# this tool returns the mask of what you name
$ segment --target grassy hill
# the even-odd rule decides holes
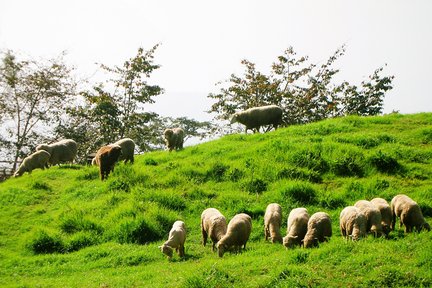
[[[432,232],[404,234],[402,229],[392,232],[389,239],[366,238],[356,243],[344,241],[340,235],[339,214],[343,207],[354,204],[358,200],[382,197],[390,201],[395,194],[405,193],[418,202],[430,224],[432,219],[432,112],[412,115],[395,114],[369,118],[351,117],[328,120],[307,125],[289,127],[265,134],[247,135],[230,135],[218,140],[190,147],[178,152],[160,151],[137,156],[134,165],[119,164],[106,182],[99,181],[97,167],[73,166],[54,167],[0,183],[0,287],[284,287],[329,286],[348,287],[369,286],[398,287],[402,286],[427,287],[432,285]],[[266,206],[273,201],[282,205],[285,220],[291,208],[304,206],[311,214],[318,211],[328,212],[332,217],[333,238],[317,248],[287,250],[281,245],[264,242],[263,217]],[[200,214],[207,207],[216,207],[230,220],[236,213],[245,212],[253,217],[252,234],[246,250],[239,254],[226,253],[222,259],[211,251],[211,245],[201,246]],[[177,255],[169,262],[157,248],[165,241],[172,223],[178,219],[185,221],[188,230],[185,259],[179,259]],[[287,228],[284,220],[282,232]]]

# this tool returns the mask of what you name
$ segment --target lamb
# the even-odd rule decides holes
[[[43,150],[49,153],[51,156],[47,164],[51,165],[55,165],[68,162],[73,162],[76,156],[77,152],[77,144],[74,140],[70,139],[66,139],[50,144],[41,144],[36,147],[36,151],[40,151]],[[48,165],[45,166],[48,167]]]
[[[343,237],[344,237],[348,240],[349,237],[351,237],[353,241],[357,241],[362,237],[366,237],[366,228],[367,222],[366,217],[360,209],[356,207],[352,206],[348,206],[343,209],[340,214],[340,229]]]
[[[233,246],[235,250],[240,251],[241,247],[246,248],[246,244],[249,238],[252,228],[252,223],[251,218],[248,214],[241,213],[234,216],[229,223],[227,229],[227,233],[221,238],[217,244],[218,253],[219,257],[223,257],[225,252]]]
[[[168,239],[163,245],[158,247],[162,253],[168,256],[168,258],[172,258],[173,254],[173,250],[174,248],[180,257],[185,257],[185,252],[184,245],[186,237],[186,227],[184,222],[182,221],[175,221],[173,225],[171,230],[170,230]]]
[[[259,132],[260,127],[264,125],[272,125],[276,129],[282,122],[282,118],[283,110],[279,106],[273,105],[264,106],[251,108],[244,111],[234,113],[231,117],[231,124],[238,122],[246,126],[245,133],[249,129],[255,129],[254,133],[255,132]]]
[[[388,203],[385,199],[381,198],[375,198],[370,201],[380,212],[381,214],[381,223],[382,229],[387,237],[391,229],[392,214],[390,205]]]
[[[18,177],[23,175],[26,172],[31,173],[34,169],[38,168],[45,169],[46,165],[48,162],[51,156],[47,151],[41,150],[42,151],[37,151],[34,153],[30,155],[25,158],[24,159],[21,164],[17,170],[14,174],[14,177]]]
[[[111,171],[115,170],[114,169],[115,164],[118,160],[121,154],[122,150],[120,146],[116,145],[107,145],[109,146],[104,146],[99,149],[96,154],[94,163],[95,162],[99,167],[101,180],[103,180],[107,178]]]
[[[356,207],[360,209],[365,216],[367,221],[366,228],[366,232],[368,233],[372,233],[375,237],[379,237],[383,235],[383,232],[381,223],[382,219],[380,210],[377,208],[370,202],[366,200],[359,200],[353,205]]]
[[[394,197],[391,201],[391,207],[392,219],[391,228],[393,231],[395,227],[396,217],[400,217],[400,227],[405,226],[405,233],[412,232],[414,227],[419,233],[423,229],[430,231],[431,229],[429,224],[425,220],[418,204],[408,196],[401,194]]]
[[[282,209],[280,205],[276,203],[272,203],[267,206],[266,211],[264,217],[264,224],[265,240],[267,241],[270,236],[270,238],[272,243],[273,243],[277,242],[282,243],[282,237],[280,231],[281,224],[282,220]]]
[[[205,247],[207,240],[208,235],[213,242],[212,249],[215,252],[215,247],[219,240],[226,234],[227,228],[226,218],[215,208],[207,208],[202,212],[201,217],[201,222],[202,242]]]
[[[301,245],[307,232],[308,223],[309,219],[309,215],[306,208],[294,208],[290,213],[288,217],[287,224],[287,235],[283,239],[283,245],[287,248],[291,248],[297,245]]]
[[[164,132],[164,136],[167,148],[170,150],[168,151],[184,149],[183,148],[184,136],[184,130],[181,128],[173,128],[171,129],[166,129]]]
[[[124,138],[110,145],[117,145],[121,147],[122,151],[122,153],[119,159],[118,158],[119,161],[124,160],[124,163],[127,163],[129,161],[132,165],[134,162],[134,154],[135,144],[133,140],[129,138]]]
[[[307,232],[304,238],[304,247],[309,248],[318,245],[318,242],[323,242],[328,240],[328,238],[332,236],[332,229],[330,217],[327,213],[323,212],[317,212],[310,217],[308,224]]]

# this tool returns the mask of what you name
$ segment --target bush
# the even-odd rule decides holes
[[[51,191],[52,190],[50,186],[46,183],[41,181],[36,180],[30,184],[30,188],[32,189],[39,190]]]
[[[354,150],[346,150],[336,156],[334,161],[332,163],[332,170],[335,174],[335,175],[344,177],[346,176],[350,177],[352,176],[363,177],[365,173],[364,170],[364,158],[362,153]]]
[[[92,246],[97,244],[99,243],[98,236],[95,234],[87,232],[80,232],[75,234],[71,237],[71,238],[65,245],[65,250],[66,252],[70,252],[77,251],[86,247]]]
[[[148,201],[155,202],[161,205],[162,206],[172,210],[181,211],[185,209],[186,207],[186,201],[179,194],[175,193],[164,193],[161,191],[157,191],[155,192],[149,192],[144,195],[144,199]]]
[[[59,225],[61,230],[66,233],[75,233],[81,231],[93,231],[99,234],[103,233],[103,228],[99,225],[93,221],[85,217],[84,213],[80,210],[68,210],[60,215],[59,219],[60,221]]]
[[[278,172],[277,177],[279,179],[305,180],[308,181],[315,183],[321,183],[322,179],[321,175],[317,172],[312,170],[308,170],[292,167],[287,167],[282,169],[282,170]]]
[[[310,148],[299,149],[292,155],[291,159],[292,163],[296,166],[304,167],[323,174],[328,171],[329,167],[328,163],[322,156],[322,145],[315,145]]]
[[[228,176],[230,181],[234,182],[238,182],[244,175],[244,172],[241,170],[237,168],[233,168],[235,169],[231,170]]]
[[[64,244],[60,236],[56,234],[54,235],[50,234],[44,230],[39,230],[32,235],[28,241],[26,247],[35,254],[61,253],[64,252]]]
[[[268,184],[263,180],[258,178],[245,182],[244,184],[244,188],[247,192],[252,193],[260,194],[268,189],[267,188]]]
[[[387,153],[385,153],[380,150],[369,158],[372,165],[376,167],[378,171],[385,173],[393,174],[400,170],[401,167],[397,160],[394,157]]]
[[[114,191],[119,191],[130,192],[130,179],[127,179],[123,177],[119,178],[111,178],[108,180],[108,184],[109,190]]]
[[[312,185],[308,183],[304,182],[293,182],[295,183],[290,184],[281,191],[281,195],[283,199],[285,199],[289,198],[296,202],[297,202],[302,205],[309,205],[314,204],[318,201],[316,199],[317,197],[317,193]]]
[[[229,166],[220,163],[216,163],[207,171],[206,175],[206,179],[209,180],[213,180],[217,182],[220,182],[224,180],[224,177],[225,173],[229,168]]]
[[[157,166],[158,164],[158,162],[152,158],[147,158],[144,160],[144,164],[147,166]]]
[[[155,224],[150,222],[143,218],[140,217],[135,219],[126,219],[119,223],[117,230],[114,235],[114,238],[120,243],[146,244],[147,243],[162,239],[162,234],[160,230]]]

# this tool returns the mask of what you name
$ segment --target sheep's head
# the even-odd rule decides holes
[[[429,231],[431,230],[431,227],[430,226],[426,221],[422,226],[421,228],[426,230]]]
[[[164,254],[170,258],[171,258],[173,254],[173,250],[172,247],[169,246],[164,244],[165,245],[159,246],[159,248],[163,254]]]
[[[230,120],[230,124],[232,124],[238,122],[238,113],[234,113],[231,117]]]
[[[36,151],[38,151],[43,150],[48,152],[49,153],[53,152],[51,151],[51,147],[49,145],[45,144],[41,144],[36,147]]]
[[[282,237],[278,235],[279,236],[272,237],[271,240],[272,243],[282,243],[283,241]]]
[[[223,257],[224,254],[227,248],[227,246],[225,244],[218,242],[217,246],[218,254],[219,257]]]
[[[298,242],[299,238],[298,236],[285,236],[283,239],[283,245],[287,248],[291,248],[295,246]]]
[[[390,233],[391,229],[389,225],[385,224],[382,225],[383,232],[386,236],[387,235]]]
[[[165,129],[164,132],[164,138],[166,139],[170,139],[172,137],[173,133],[174,133],[172,129]]]
[[[374,236],[376,238],[381,237],[383,234],[381,227],[379,227],[375,225],[374,224],[371,228],[371,232]]]
[[[314,247],[318,245],[318,238],[307,237],[306,239],[306,236],[303,242],[305,248],[310,248]]]

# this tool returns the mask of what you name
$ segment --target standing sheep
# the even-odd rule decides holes
[[[405,226],[405,233],[412,232],[414,227],[419,232],[423,229],[430,231],[431,229],[429,224],[425,220],[418,204],[408,196],[401,194],[399,194],[392,199],[391,203],[392,221],[391,228],[393,231],[395,227],[396,217],[400,217],[400,227]]]
[[[226,218],[215,208],[207,208],[202,212],[201,217],[201,222],[202,242],[204,247],[207,242],[207,237],[210,237],[213,243],[212,248],[213,252],[215,249],[215,247],[219,240],[226,234],[227,228]]]
[[[317,212],[311,216],[308,222],[308,227],[307,232],[304,238],[304,247],[307,248],[313,247],[318,245],[318,242],[323,242],[328,240],[328,238],[332,236],[332,229],[330,217],[327,213],[323,212]]]
[[[70,139],[66,139],[50,144],[41,144],[36,147],[36,151],[39,151],[43,150],[47,152],[51,155],[48,164],[52,165],[56,165],[62,163],[73,162],[76,156],[77,152],[77,144],[74,140]],[[48,165],[45,166],[48,167]]]
[[[168,239],[163,245],[158,247],[162,253],[168,256],[168,258],[171,258],[173,254],[173,250],[174,248],[180,257],[185,257],[185,252],[184,245],[186,237],[186,230],[185,223],[182,221],[176,221],[173,225],[171,230],[170,230]]]
[[[381,198],[375,198],[370,201],[380,212],[381,214],[381,223],[382,229],[387,237],[391,229],[392,214],[390,205],[388,203],[385,199]]]
[[[282,209],[280,205],[276,203],[272,203],[267,206],[266,211],[264,217],[264,226],[265,240],[267,241],[270,236],[270,238],[272,243],[273,243],[277,242],[282,243],[282,237],[280,231],[280,229],[282,221]]]
[[[250,216],[243,213],[241,213],[234,216],[229,223],[227,229],[227,233],[221,238],[217,244],[218,253],[219,257],[223,257],[225,252],[233,246],[235,250],[240,251],[241,247],[246,248],[246,244],[249,238],[252,228],[252,221]]]
[[[287,248],[291,248],[297,245],[301,245],[307,232],[308,223],[309,219],[309,215],[306,208],[294,208],[290,213],[288,217],[287,224],[287,235],[283,239],[283,245]]]
[[[133,140],[129,138],[124,138],[112,144],[113,145],[117,145],[121,147],[122,151],[122,153],[119,159],[118,158],[119,161],[124,160],[124,163],[127,163],[129,161],[132,165],[134,162],[134,154],[135,144]]]
[[[358,208],[359,208],[361,212],[365,215],[367,222],[366,227],[366,231],[367,233],[371,233],[375,236],[373,237],[378,237],[382,236],[383,232],[381,222],[382,221],[381,214],[380,210],[377,208],[370,202],[366,200],[359,200],[353,205]]]
[[[181,128],[173,128],[171,129],[166,129],[164,132],[164,136],[167,148],[170,150],[168,151],[184,149],[183,148],[184,136],[184,130]]]
[[[246,126],[246,134],[248,129],[256,129],[256,132],[259,132],[260,127],[264,125],[272,125],[276,129],[282,122],[282,118],[283,110],[279,106],[273,105],[264,106],[251,108],[244,111],[234,113],[231,117],[231,124],[238,122]]]
[[[121,154],[122,150],[120,146],[116,145],[107,145],[109,146],[104,146],[99,149],[96,154],[94,163],[99,166],[101,180],[103,180],[107,178],[111,171],[115,170],[114,169],[115,164],[118,160]]]
[[[352,206],[348,206],[341,211],[340,216],[340,229],[343,237],[347,238],[351,237],[353,241],[357,241],[362,237],[366,237],[366,227],[367,221],[365,216],[359,208]]]
[[[22,176],[25,172],[31,173],[33,169],[39,168],[44,169],[51,155],[47,152],[43,150],[39,151],[37,151],[34,153],[30,155],[25,158],[24,159],[21,164],[17,170],[14,174],[14,177]]]

